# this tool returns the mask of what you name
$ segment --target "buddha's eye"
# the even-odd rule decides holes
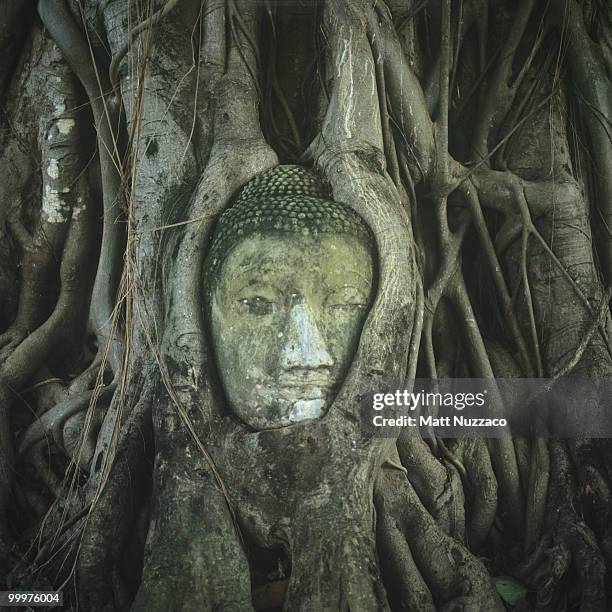
[[[367,305],[367,299],[363,292],[352,286],[346,286],[333,290],[327,297],[325,303],[326,307],[336,310],[347,312],[352,312],[364,310]]]
[[[276,313],[276,302],[259,295],[254,296],[239,298],[238,302],[244,306],[249,314],[260,316],[272,314]]]
[[[362,303],[343,303],[337,304],[328,305],[328,307],[336,310],[345,311],[359,311],[365,309],[366,304]]]

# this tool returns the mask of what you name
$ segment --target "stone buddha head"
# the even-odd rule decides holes
[[[353,360],[364,321],[374,293],[375,251],[373,238],[364,221],[350,208],[327,198],[324,186],[315,174],[301,166],[281,165],[254,178],[240,192],[234,204],[221,215],[214,232],[211,248],[205,264],[205,278],[210,329],[217,368],[230,408],[237,417],[256,430],[276,428],[324,416],[332,402]]]

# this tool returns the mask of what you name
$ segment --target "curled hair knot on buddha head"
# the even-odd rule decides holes
[[[374,241],[371,231],[361,217],[347,205],[331,200],[324,184],[316,174],[303,166],[293,165],[280,165],[256,176],[241,189],[233,205],[224,211],[218,220],[205,266],[210,280],[214,283],[227,256],[237,244],[256,233],[291,233],[315,236],[324,234],[353,236],[362,240],[369,248],[373,249]]]

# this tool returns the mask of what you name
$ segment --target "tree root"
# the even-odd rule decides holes
[[[116,222],[122,213],[122,187],[121,182],[122,162],[119,152],[122,145],[119,133],[121,125],[121,109],[119,99],[113,97],[106,71],[95,65],[94,57],[63,0],[56,2],[39,0],[38,8],[41,18],[84,88],[92,108],[98,141],[104,214],[101,250],[91,299],[92,315],[101,350],[109,343],[109,358],[111,367],[116,374],[121,368],[122,346],[113,326],[116,297],[121,275],[124,240],[123,224]]]
[[[466,507],[465,512],[467,519],[467,540],[470,550],[477,550],[484,542],[494,522],[497,513],[498,503],[498,486],[491,462],[490,454],[485,440],[480,439],[465,439],[461,440],[453,440],[451,447],[465,467],[466,473]]]
[[[0,363],[2,363],[17,347],[24,339],[28,335],[28,331],[26,329],[19,327],[13,325],[3,333],[0,336]]]
[[[19,438],[17,447],[19,454],[25,454],[29,448],[50,434],[58,446],[63,449],[62,436],[62,430],[67,420],[71,417],[86,409],[89,405],[94,392],[86,391],[70,397],[63,402],[58,404],[34,421]],[[111,399],[116,389],[116,385],[112,384],[104,388],[98,397],[98,402],[104,403]]]
[[[444,610],[462,610],[466,611],[497,610],[502,611],[503,607],[493,587],[492,582],[485,568],[464,546],[440,530],[431,516],[423,506],[403,473],[392,469],[381,469],[375,487],[375,503],[379,515],[393,517],[389,519],[402,531],[414,559],[416,566],[429,589],[438,608]]]
[[[392,609],[404,612],[435,612],[435,608],[433,598],[426,583],[416,565],[403,531],[393,517],[383,512],[379,512],[377,523],[377,544],[381,561],[381,568],[384,582],[387,588]]]
[[[551,183],[530,183],[487,167],[505,163],[505,141],[494,143],[525,108],[512,103],[544,40],[538,29],[532,49],[521,52],[537,2],[520,0],[491,76],[485,61],[486,20],[473,16],[486,6],[480,0],[460,2],[458,32],[452,32],[451,0],[444,0],[425,19],[441,46],[431,51],[430,95],[426,97],[386,6],[373,0],[330,0],[322,5],[327,57],[328,107],[310,155],[316,167],[329,179],[335,198],[352,206],[373,228],[379,253],[379,294],[361,338],[356,363],[327,420],[305,432],[317,434],[341,433],[325,451],[322,470],[303,469],[289,452],[266,455],[257,444],[266,437],[248,436],[225,415],[213,375],[201,305],[201,268],[213,222],[243,182],[279,161],[259,129],[260,54],[258,4],[243,0],[206,4],[195,19],[187,58],[206,90],[193,104],[193,126],[184,148],[193,147],[193,158],[178,166],[192,177],[206,166],[188,207],[180,204],[175,224],[159,228],[173,215],[176,198],[155,194],[154,213],[129,202],[126,272],[119,288],[124,233],[117,219],[124,196],[118,67],[131,41],[117,34],[110,83],[103,66],[92,61],[86,38],[63,1],[40,0],[41,15],[87,91],[97,131],[104,199],[104,231],[90,311],[102,353],[124,310],[129,340],[151,352],[142,361],[112,344],[109,359],[114,380],[123,382],[106,420],[87,485],[66,503],[86,508],[93,497],[78,560],[80,605],[95,611],[128,608],[134,596],[133,610],[252,610],[247,556],[237,527],[291,553],[293,567],[284,605],[286,610],[401,610],[502,610],[485,567],[468,550],[511,542],[508,525],[525,534],[522,553],[531,557],[515,574],[538,591],[538,610],[561,608],[569,576],[582,591],[582,610],[605,609],[605,562],[612,562],[611,500],[612,452],[597,456],[586,442],[567,449],[563,442],[465,440],[429,446],[420,439],[399,438],[396,449],[406,470],[378,466],[386,443],[355,435],[357,394],[377,384],[383,375],[414,376],[420,340],[420,318],[425,318],[422,348],[431,376],[448,372],[433,330],[437,302],[452,303],[460,329],[452,361],[467,357],[464,373],[492,378],[492,353],[485,341],[486,326],[463,280],[461,258],[472,221],[502,310],[501,324],[519,354],[523,373],[551,371],[562,375],[587,361],[604,363],[603,352],[591,351],[592,341],[609,345],[603,320],[594,322],[566,367],[557,368],[572,346],[561,337],[566,320],[548,325],[546,309],[555,304],[533,280],[544,266],[527,266],[529,236],[534,237],[560,278],[572,291],[571,299],[552,282],[565,307],[592,316],[591,305],[602,296],[600,315],[605,317],[608,294],[600,290],[587,226],[577,224],[587,240],[574,243],[570,234],[556,256],[532,220],[546,213],[564,213],[561,230],[587,210],[585,199],[569,201],[580,189],[577,181],[554,185],[561,177],[554,168]],[[65,243],[61,269],[62,291],[54,313],[34,324],[19,323],[0,336],[0,402],[12,404],[11,388],[24,385],[83,321],[79,307],[90,290],[79,264],[94,262],[95,231],[77,232],[79,220],[73,215],[69,235],[44,227],[58,254]],[[478,25],[476,83],[489,83],[477,106],[470,171],[449,154],[449,114],[463,90],[458,80],[467,25]],[[43,453],[48,432],[64,448],[67,421],[76,428],[91,397],[87,380],[94,369],[69,391],[72,397],[46,412],[24,432],[18,448],[33,454],[42,479],[55,496],[62,490]],[[416,188],[430,200],[433,243],[439,248],[418,267],[409,212],[417,216]],[[143,574],[126,581],[120,566],[126,546],[141,547],[128,532],[137,521],[148,532]],[[6,509],[12,468],[10,423],[0,416],[0,513]],[[153,193],[158,184],[182,182],[154,169],[160,158],[131,185],[140,196],[142,180]],[[148,87],[163,89],[163,61],[154,80],[149,75],[145,50],[136,89],[144,98]],[[519,328],[517,305],[507,289],[514,274],[530,324]],[[481,206],[507,215],[494,243]],[[160,376],[170,397],[156,397],[151,424],[152,392],[141,379]],[[302,468],[291,495],[261,498]],[[360,477],[360,499],[342,498],[347,474]],[[137,502],[149,495],[149,460],[154,440],[155,454],[151,513]],[[133,117],[133,158],[137,160],[142,114],[138,99]],[[165,237],[133,245],[152,219]],[[500,256],[522,232],[519,266]],[[67,547],[82,526],[78,521],[54,540]],[[587,261],[592,276],[576,279],[567,272]],[[177,2],[172,0],[135,30],[152,25]],[[312,454],[330,437],[313,435],[304,444]],[[30,239],[25,228],[14,225],[14,237],[25,244]],[[78,453],[84,468],[90,451],[85,440]],[[176,100],[190,113],[177,78]],[[469,205],[456,212],[451,192]],[[424,301],[421,276],[433,279]],[[166,160],[173,158],[175,140],[168,137]],[[237,440],[257,443],[236,454]],[[362,460],[372,471],[350,472]],[[318,486],[329,486],[333,494],[318,496]],[[382,579],[378,571],[375,544],[381,557]],[[152,121],[144,139],[160,127]],[[284,520],[271,526],[274,511]],[[571,27],[584,35],[581,20]]]
[[[559,597],[558,585],[572,562],[578,574],[581,587],[581,610],[596,612],[607,610],[604,580],[605,572],[605,563],[593,532],[577,514],[574,498],[577,484],[573,472],[569,453],[563,441],[551,440],[551,475],[547,525],[552,534],[552,547],[548,553],[546,562],[537,574],[541,581],[539,585],[542,590],[538,594],[538,600],[545,610],[547,605],[555,606],[555,597]]]
[[[441,529],[446,533],[461,540],[465,537],[464,497],[459,475],[455,468],[437,459],[432,453],[428,445],[420,438],[403,435],[399,438],[397,444],[400,462],[407,470],[407,477],[417,493],[421,501]]]
[[[156,449],[152,514],[145,553],[143,578],[132,608],[133,612],[165,612],[169,610],[192,610],[242,612],[252,609],[248,562],[234,527],[228,507],[206,460],[196,448],[172,406],[162,404],[154,408],[155,441]]]
[[[150,456],[152,444],[151,409],[151,393],[145,392],[130,414],[128,421],[122,429],[122,439],[116,452],[111,471],[88,516],[80,547],[78,566],[80,601],[88,610],[102,610],[113,598],[113,576],[119,563],[130,530],[135,521],[143,499],[147,497],[150,465],[147,460]]]

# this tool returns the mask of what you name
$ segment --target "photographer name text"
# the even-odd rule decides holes
[[[469,393],[444,393],[436,392],[397,390],[391,393],[374,393],[372,397],[372,407],[375,412],[372,418],[372,422],[375,427],[413,427],[436,428],[505,428],[508,424],[507,419],[502,417],[496,418],[481,416],[486,407],[487,389],[479,392]],[[468,417],[463,414],[442,415],[432,414],[397,414],[398,409],[408,412],[437,412],[441,410],[445,412],[451,410],[460,412],[467,408],[473,408],[478,409],[479,416]],[[394,410],[393,416],[383,414],[384,409]]]

